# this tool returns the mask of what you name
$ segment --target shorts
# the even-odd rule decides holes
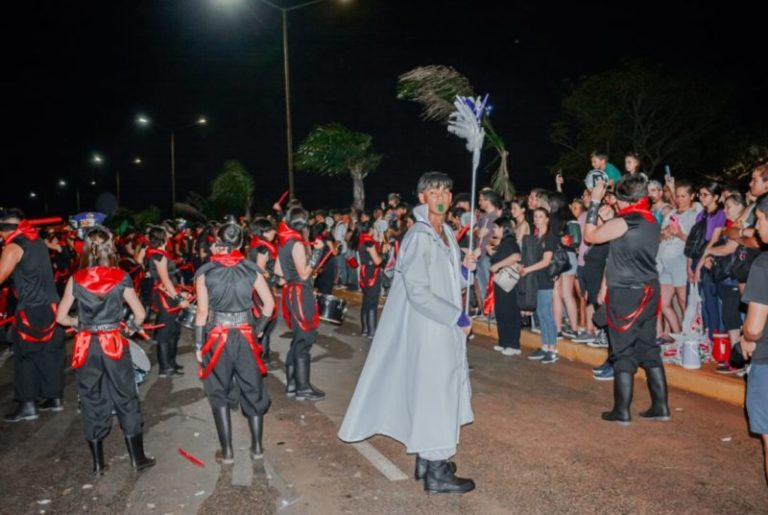
[[[568,249],[567,253],[569,260],[570,267],[567,271],[563,272],[563,275],[575,276],[577,273],[578,264],[577,263],[577,257],[576,252],[569,250]]]
[[[764,363],[753,363],[750,368],[748,376],[747,384],[746,405],[749,421],[750,430],[754,433],[763,435],[768,433],[768,364]]]
[[[676,287],[682,287],[687,285],[687,260],[683,255],[670,258],[657,257],[657,269],[659,273],[659,283],[662,285],[670,285]]]

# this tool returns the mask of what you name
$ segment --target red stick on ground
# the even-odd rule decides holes
[[[178,452],[186,459],[192,463],[202,468],[205,466],[204,462],[199,459],[182,448],[178,448]]]

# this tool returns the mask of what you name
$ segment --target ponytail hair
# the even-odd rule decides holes
[[[118,263],[117,253],[112,239],[112,235],[109,230],[103,227],[96,227],[88,231],[84,239],[84,245],[83,252],[80,258],[80,268],[83,269],[98,266],[116,267]]]

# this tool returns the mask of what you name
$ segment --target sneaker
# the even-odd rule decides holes
[[[566,338],[573,340],[578,334],[574,331],[570,329],[566,328],[565,328],[561,331],[561,335]]]
[[[519,349],[517,349],[509,347],[508,348],[504,348],[501,352],[503,355],[508,356],[516,356],[521,354],[523,352]]]
[[[528,355],[528,359],[531,360],[541,360],[545,357],[546,353],[543,349],[539,349]]]
[[[588,346],[594,348],[605,348],[609,347],[607,338],[604,331],[600,331],[596,337],[592,342],[587,343]]]
[[[585,343],[594,342],[596,338],[596,335],[585,332],[581,332],[577,334],[576,333],[575,337],[571,338],[572,342],[577,343]]]
[[[613,367],[609,365],[593,375],[594,379],[600,381],[612,381],[614,378],[614,371]]]
[[[541,334],[541,330],[540,327],[536,326],[531,326],[530,331],[537,334]]]
[[[504,349],[505,348],[498,345],[497,345],[493,347],[493,350],[498,352],[502,352]]]
[[[558,332],[556,337],[556,341],[558,341],[563,340],[564,336],[562,332]]]
[[[606,362],[597,367],[592,368],[593,374],[596,374],[602,371],[606,368],[612,368],[612,365],[608,362]]]
[[[544,353],[546,354],[545,355],[540,361],[540,363],[545,364],[549,364],[557,362],[559,358],[558,357],[557,353],[553,351],[548,351]]]
[[[735,367],[727,363],[717,365],[716,372],[722,374],[737,374],[745,369],[743,367],[741,368]]]

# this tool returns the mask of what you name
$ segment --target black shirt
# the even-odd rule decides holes
[[[244,259],[233,266],[226,266],[216,262],[210,262],[206,264],[197,271],[195,278],[205,274],[205,282],[208,294],[209,309],[213,312],[226,312],[231,313],[249,311],[253,305],[252,291],[259,272],[256,264],[251,261]]]
[[[756,258],[752,264],[746,284],[746,288],[742,297],[742,302],[746,304],[752,302],[765,305],[768,305],[768,252],[763,252]],[[752,356],[752,363],[768,364],[768,326],[763,330],[763,335],[757,343],[756,348]]]
[[[513,234],[506,234],[502,239],[495,252],[490,258],[490,264],[496,264],[503,260],[516,253],[520,254],[521,250]]]
[[[48,249],[42,239],[29,240],[24,235],[19,235],[13,239],[12,243],[17,245],[23,250],[23,256],[13,270],[12,277],[18,300],[17,310],[21,310],[31,307],[47,305],[58,303],[59,299],[53,276],[53,272]]]
[[[124,276],[118,284],[106,293],[102,295],[98,295],[82,286],[77,281],[73,281],[73,296],[77,301],[79,323],[85,327],[96,326],[117,325],[123,318],[123,294],[126,289],[133,289],[133,284],[130,275],[121,270]]]
[[[528,241],[535,241],[539,247],[538,251],[543,258],[543,252],[551,252],[554,254],[558,244],[558,239],[552,232],[548,231],[543,237]],[[538,288],[541,290],[550,290],[554,289],[554,281],[547,273],[547,268],[534,272],[537,279]]]
[[[284,279],[289,283],[301,283],[310,285],[312,282],[311,276],[305,280],[302,280],[297,271],[292,254],[294,244],[304,244],[295,240],[290,240],[278,249],[278,257],[283,275]]]
[[[637,288],[643,287],[654,281],[658,281],[656,258],[660,241],[660,226],[655,221],[649,222],[639,213],[631,213],[623,216],[628,228],[627,232],[619,238],[609,242],[610,249],[606,266],[606,278],[608,287]]]

